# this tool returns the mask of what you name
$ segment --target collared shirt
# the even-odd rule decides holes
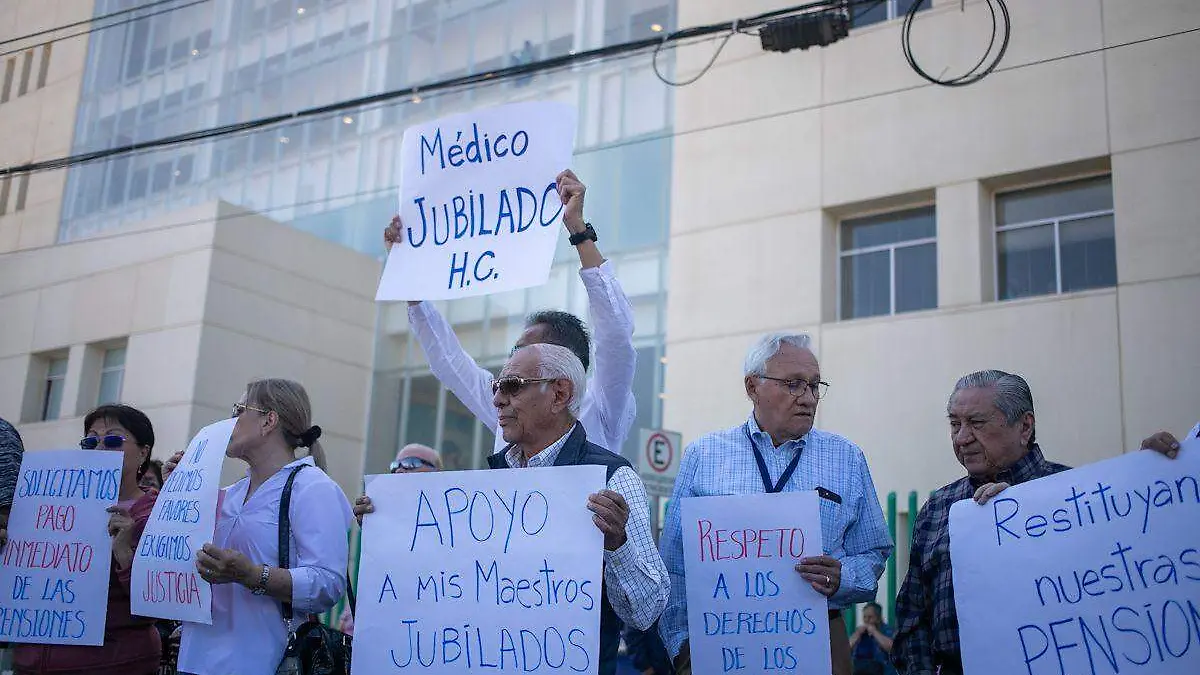
[[[777,481],[797,452],[801,455],[796,470],[782,491],[807,491],[822,487],[841,496],[841,505],[827,498],[819,499],[824,553],[839,559],[842,564],[840,588],[829,600],[831,610],[874,599],[879,578],[893,546],[862,449],[842,436],[815,429],[799,439],[774,447],[769,435],[761,430],[752,414],[745,424],[704,436],[686,448],[670,502],[660,546],[671,580],[671,598],[660,622],[660,632],[672,656],[677,655],[688,634],[685,576],[680,507],[683,497],[752,494],[765,492],[750,442],[762,452],[772,482]]]
[[[954,601],[949,540],[949,517],[951,506],[958,501],[970,498],[985,481],[964,477],[934,492],[918,514],[914,527],[908,572],[898,594],[896,611],[898,626],[891,655],[898,671],[907,675],[933,673],[939,665],[948,673],[962,673],[958,621]],[[1004,482],[1015,485],[1065,471],[1071,467],[1046,461],[1035,442],[1026,455],[990,482]]]
[[[307,614],[320,614],[335,605],[342,597],[347,584],[348,535],[353,517],[348,500],[338,485],[306,457],[289,464],[259,486],[247,501],[249,476],[224,489],[213,544],[242,552],[256,565],[278,566],[278,519],[282,491],[292,468],[302,464],[309,466],[296,475],[289,510],[291,537],[289,570],[292,581],[293,626],[298,626]],[[257,596],[240,583],[212,585],[212,625],[184,623],[178,660],[178,670],[199,675],[258,675],[275,672],[286,647],[287,633],[279,601],[267,595]]]
[[[589,299],[590,327],[594,335],[595,354],[579,417],[592,443],[619,454],[635,418],[636,408],[632,387],[636,364],[636,352],[633,346],[633,313],[631,304],[613,274],[611,263],[606,261],[600,267],[580,269],[580,275]],[[477,364],[462,346],[449,324],[430,302],[423,302],[408,308],[409,321],[435,376],[483,423],[496,435],[494,452],[501,452],[507,445],[498,432],[498,412],[494,406],[491,385],[493,374]]]
[[[645,630],[653,624],[666,605],[670,586],[666,569],[654,543],[649,520],[650,508],[644,485],[635,471],[627,466],[620,466],[607,482],[606,488],[621,495],[628,505],[629,514],[626,526],[627,541],[614,551],[604,550],[604,580],[608,601],[619,618],[627,625],[639,630]],[[523,464],[520,450],[514,444],[505,451],[505,460],[510,468],[552,467],[573,429],[561,438]]]

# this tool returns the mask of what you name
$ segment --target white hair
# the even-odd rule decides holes
[[[812,351],[812,340],[810,335],[806,333],[795,333],[778,332],[765,335],[758,339],[748,352],[744,362],[744,376],[759,375],[765,375],[766,362],[777,354],[782,345],[786,343],[798,348]]]
[[[572,386],[572,396],[568,403],[568,410],[573,417],[579,419],[582,403],[586,389],[586,377],[583,365],[579,358],[568,348],[557,345],[545,343],[536,343],[526,347],[535,351],[538,357],[538,378],[558,378],[571,380]],[[543,383],[543,389],[547,385]]]

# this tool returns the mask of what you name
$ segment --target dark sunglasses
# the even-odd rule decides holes
[[[409,470],[416,470],[424,467],[437,469],[435,465],[422,458],[414,456],[407,456],[390,464],[390,471],[395,472],[400,469]]]
[[[90,450],[95,449],[103,443],[104,449],[118,449],[122,447],[127,439],[125,436],[115,435],[95,436],[86,436],[81,439],[79,444],[82,449]]]
[[[492,389],[493,395],[500,394],[507,396],[514,396],[520,392],[523,388],[530,384],[554,382],[562,378],[526,378],[514,376],[508,376],[493,380],[492,385]]]

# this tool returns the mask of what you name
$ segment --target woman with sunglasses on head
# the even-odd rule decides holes
[[[323,462],[320,427],[312,425],[310,400],[302,385],[288,380],[270,379],[251,382],[232,414],[237,419],[225,455],[248,463],[247,477],[223,489],[213,541],[196,551],[196,569],[212,586],[212,625],[184,623],[177,671],[197,675],[259,675],[276,672],[289,639],[283,613],[285,602],[293,611],[292,628],[298,627],[307,615],[319,614],[333,607],[342,597],[347,585],[348,539],[351,517],[349,504],[340,487],[317,466],[318,457]],[[281,501],[290,479],[292,483],[287,518],[288,565],[280,567]],[[297,460],[296,449],[306,447],[310,455]]]
[[[124,453],[117,504],[109,509],[108,533],[113,539],[104,645],[100,646],[52,645],[19,645],[14,650],[13,665],[16,675],[53,674],[124,675],[150,675],[158,671],[161,655],[161,641],[154,620],[132,615],[130,605],[130,588],[133,558],[139,540],[157,498],[157,491],[140,488],[138,480],[148,465],[154,441],[153,427],[147,415],[128,405],[104,405],[90,412],[84,419],[84,436],[79,446],[86,450]]]

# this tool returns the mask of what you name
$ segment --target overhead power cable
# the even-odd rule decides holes
[[[34,38],[64,30],[98,22],[166,4],[180,2],[180,0],[157,0],[157,1],[117,11],[64,25],[42,30],[37,32],[18,37],[0,40],[0,45],[4,45]],[[102,26],[101,28],[106,28],[112,26]],[[201,0],[205,2],[210,0]]]
[[[0,53],[0,57],[4,57],[62,41],[94,33],[111,28],[132,23],[156,16],[167,14],[211,1],[209,0],[194,0],[185,4],[172,7],[100,26],[95,26],[91,28],[30,45],[25,46]],[[145,5],[149,7],[153,5]]]

